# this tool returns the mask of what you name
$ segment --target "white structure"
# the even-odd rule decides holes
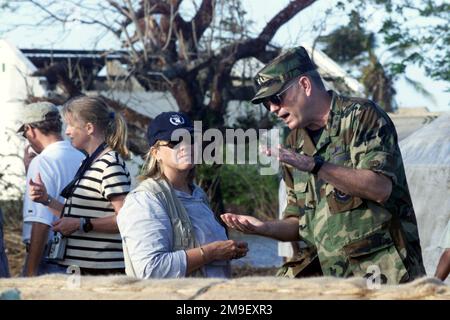
[[[401,108],[395,113],[390,113],[389,115],[395,125],[397,132],[399,141],[404,139],[425,125],[432,122],[435,119],[442,113],[438,112],[429,112],[426,107],[420,108]]]
[[[24,184],[24,167],[21,159],[23,154],[25,140],[17,136],[15,132],[17,128],[16,122],[17,111],[29,94],[40,96],[45,94],[45,78],[31,77],[30,75],[37,70],[35,66],[13,45],[5,40],[0,40],[0,106],[1,110],[0,123],[0,171],[4,176],[1,181],[7,185],[5,186],[0,184],[0,199],[4,199],[19,196]]]
[[[318,68],[318,71],[324,79],[325,78],[330,77],[334,79],[339,79],[343,82],[342,85],[346,90],[346,91],[350,91],[352,96],[357,96],[361,97],[364,96],[364,87],[359,81],[352,77],[333,60],[320,50],[305,44],[302,44]],[[330,89],[334,89],[339,92],[340,90],[334,84],[324,80],[326,88]]]
[[[412,134],[400,143],[408,184],[417,219],[425,267],[428,275],[433,276],[442,251],[438,246],[445,228],[450,218],[450,113],[444,113],[437,119]]]
[[[148,117],[154,119],[160,112],[177,111],[178,107],[174,98],[169,92],[159,92],[155,91],[151,92],[146,91],[133,76],[129,77],[129,73],[126,69],[126,67],[116,60],[112,60],[107,62],[105,66],[98,74],[98,76],[103,76],[110,79],[113,77],[127,77],[127,82],[110,80],[108,82],[109,90],[103,91],[87,92],[88,95],[95,95],[100,94],[113,100],[118,101],[137,112]]]

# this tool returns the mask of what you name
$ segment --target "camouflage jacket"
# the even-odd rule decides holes
[[[307,172],[303,172],[286,165],[282,167],[287,188],[288,203],[283,217],[295,216],[299,217],[299,236],[309,249],[314,248],[320,262],[323,274],[342,277],[357,276],[370,276],[379,270],[382,283],[401,283],[425,275],[416,220],[408,188],[401,154],[398,146],[396,130],[388,115],[378,106],[370,100],[344,97],[331,91],[332,97],[330,116],[328,122],[315,146],[305,129],[294,129],[287,138],[286,144],[301,154],[322,156],[326,162],[357,169],[368,169],[385,175],[391,179],[393,184],[392,192],[388,200],[382,205],[373,201],[342,193],[332,185]]]

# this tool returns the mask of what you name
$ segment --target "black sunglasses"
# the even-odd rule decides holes
[[[262,101],[262,103],[266,109],[270,111],[270,105],[272,104],[276,106],[280,106],[282,104],[284,95],[290,87],[291,88],[295,83],[296,85],[297,81],[293,81],[281,91],[278,93],[268,97],[266,99]]]
[[[26,133],[30,127],[31,129],[32,127],[32,126],[28,124],[26,126],[25,124],[22,132],[22,135],[24,138],[28,138],[26,137]]]
[[[177,141],[170,141],[168,142],[163,144],[159,144],[159,146],[163,146],[168,147],[171,149],[173,149],[178,146],[181,142],[182,141],[175,142]]]
[[[181,143],[183,142],[183,141],[182,137],[180,140],[176,141],[170,141],[166,142],[163,144],[159,144],[159,146],[165,146],[171,148],[169,149],[174,149],[176,147]],[[190,143],[191,145],[194,144],[194,136],[191,136]]]

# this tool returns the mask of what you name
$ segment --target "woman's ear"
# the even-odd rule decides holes
[[[92,135],[94,133],[95,129],[94,125],[90,122],[87,122],[85,125],[86,131],[87,129],[87,134],[90,135]]]
[[[157,159],[158,160],[159,160],[158,158],[159,148],[154,146],[152,148],[151,146],[150,152],[151,156]]]

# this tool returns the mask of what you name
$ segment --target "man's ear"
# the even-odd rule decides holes
[[[94,125],[90,122],[87,122],[85,125],[85,127],[87,131],[88,135],[92,135],[94,133],[95,129]]]
[[[312,91],[312,82],[310,78],[306,76],[301,76],[299,80],[299,84],[303,89],[306,95],[309,96],[311,95]]]
[[[38,129],[34,128],[30,125],[25,125],[27,126],[23,129],[27,130],[28,127],[28,136],[34,139],[35,137],[36,139],[36,133],[38,132],[34,131]]]

